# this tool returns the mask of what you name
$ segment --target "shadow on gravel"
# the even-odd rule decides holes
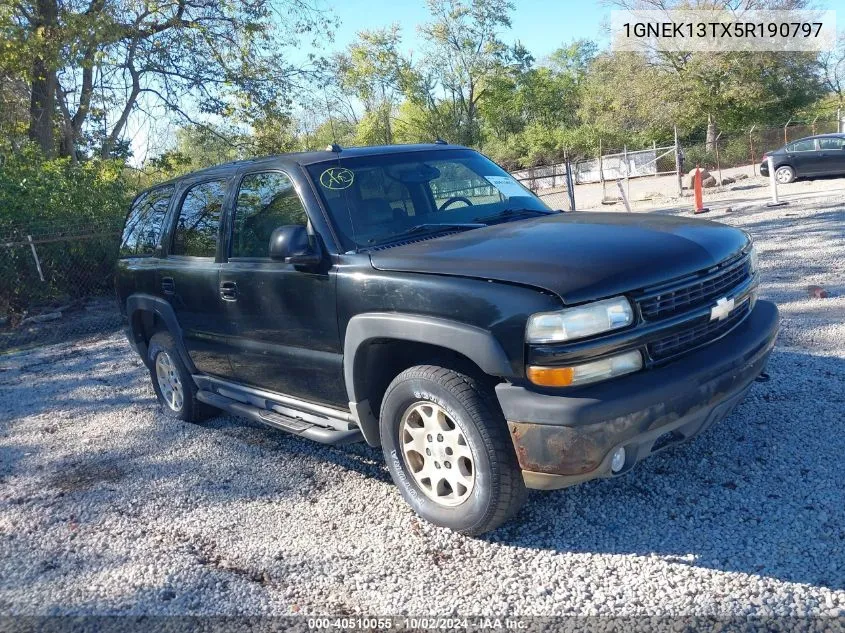
[[[72,348],[58,352],[38,353],[26,352],[0,357],[0,400],[9,404],[4,407],[5,418],[13,422],[19,414],[29,416],[41,413],[72,410],[76,413],[85,413],[111,406],[120,407],[130,404],[138,399],[124,393],[123,388],[133,384],[141,365],[140,361],[132,368],[118,370],[119,364],[115,362],[115,355],[123,353],[123,345],[107,345],[95,350],[79,350]],[[78,391],[98,386],[115,387],[114,395],[104,397],[101,393],[78,395]],[[50,376],[45,380],[40,379],[45,375]]]
[[[514,546],[570,552],[657,555],[676,563],[763,576],[839,590],[845,589],[845,510],[841,462],[843,415],[845,408],[845,359],[776,350],[769,363],[770,382],[756,384],[747,398],[730,417],[690,443],[653,456],[619,479],[595,481],[563,491],[533,494],[528,505],[513,522],[488,535],[485,540]]]

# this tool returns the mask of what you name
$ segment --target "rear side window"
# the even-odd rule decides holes
[[[825,150],[843,150],[845,147],[845,138],[831,137],[819,139],[820,149]]]
[[[154,254],[162,234],[165,216],[175,188],[171,185],[151,190],[140,195],[134,202],[128,214],[122,237],[120,252],[120,257],[134,257]]]
[[[284,225],[307,225],[307,216],[304,207],[289,177],[282,172],[265,172],[246,175],[243,179],[239,189],[236,204],[231,252],[231,257],[265,258],[269,256],[269,240],[274,229]]]
[[[198,257],[215,257],[218,238],[218,231],[222,210],[226,186],[224,181],[211,181],[194,185],[188,191],[183,199],[174,233],[171,254]]]
[[[787,146],[787,150],[791,152],[815,151],[815,139],[804,139],[791,144],[792,145]]]

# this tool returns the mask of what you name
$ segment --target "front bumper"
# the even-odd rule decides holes
[[[645,370],[625,377],[556,394],[540,393],[505,382],[496,386],[496,393],[508,423],[525,482],[529,488],[551,489],[564,487],[595,478],[615,476],[627,472],[640,460],[669,446],[689,440],[728,415],[743,398],[754,380],[763,370],[774,345],[779,327],[778,308],[770,302],[758,301],[753,310],[741,324],[722,338],[663,367]],[[616,472],[610,472],[611,457],[618,447],[625,447],[625,465]]]

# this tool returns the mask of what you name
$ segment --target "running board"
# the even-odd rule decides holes
[[[339,445],[363,441],[363,436],[358,428],[343,430],[317,425],[299,418],[286,416],[276,412],[257,407],[205,390],[199,390],[196,395],[197,399],[205,403],[233,414],[242,417],[327,445]]]

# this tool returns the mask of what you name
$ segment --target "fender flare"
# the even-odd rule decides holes
[[[138,341],[140,334],[134,330],[134,313],[140,310],[148,311],[154,313],[164,322],[167,329],[174,339],[181,359],[191,374],[198,373],[184,345],[182,330],[171,304],[159,297],[153,295],[137,293],[129,296],[126,301],[127,316],[129,323],[129,330],[133,341]],[[147,361],[145,349],[141,356],[146,364]]]
[[[366,344],[376,339],[392,339],[431,344],[453,350],[467,357],[488,375],[507,376],[513,374],[513,368],[502,347],[490,332],[479,327],[446,319],[402,313],[367,313],[354,316],[348,322],[344,342],[343,368],[344,378],[351,409],[367,442],[374,447],[380,444],[377,418],[366,398],[365,382],[362,378]]]

